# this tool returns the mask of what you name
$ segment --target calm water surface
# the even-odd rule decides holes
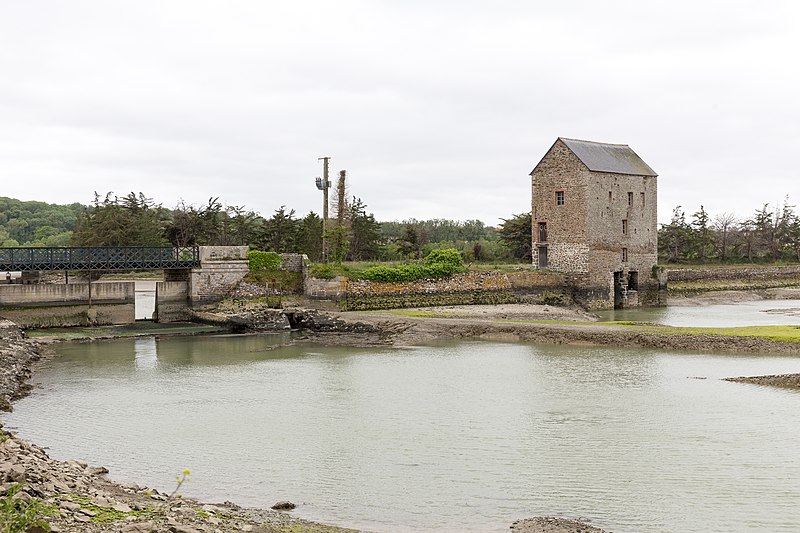
[[[631,349],[467,342],[404,350],[306,347],[274,348],[283,336],[221,336],[126,340],[59,346],[61,355],[36,377],[42,386],[3,419],[59,458],[78,458],[110,467],[112,477],[170,489],[178,471],[192,469],[192,479],[183,492],[196,497],[264,507],[284,498],[298,503],[298,516],[378,531],[506,531],[513,520],[536,515],[584,517],[617,533],[682,532],[795,532],[800,530],[800,394],[792,391],[718,381],[719,377],[800,371],[800,356],[719,356]]]
[[[672,326],[723,327],[774,325],[800,325],[800,300],[761,300],[756,301],[695,306],[673,306],[602,311],[596,313],[603,321],[629,321],[650,322]]]

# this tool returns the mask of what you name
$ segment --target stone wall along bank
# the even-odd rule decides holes
[[[442,279],[430,279],[399,283],[381,283],[364,280],[348,280],[342,277],[331,280],[311,280],[306,285],[306,296],[315,299],[337,300],[343,310],[364,310],[453,305],[516,303],[539,303],[566,300],[564,276],[553,272],[527,271],[509,273],[497,272],[466,272]]]
[[[231,292],[249,271],[249,263],[247,259],[248,246],[202,246],[200,250],[200,267],[191,270],[189,277],[189,299],[192,307],[199,307],[216,303],[225,298],[227,294]]]

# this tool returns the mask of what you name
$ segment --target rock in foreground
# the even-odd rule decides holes
[[[585,522],[555,517],[535,517],[514,522],[511,526],[511,531],[517,533],[613,533],[587,524]]]

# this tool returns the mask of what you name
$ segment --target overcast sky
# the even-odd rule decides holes
[[[530,171],[559,136],[630,145],[659,175],[659,222],[668,222],[672,208],[680,203],[689,216],[703,204],[710,213],[730,211],[747,216],[764,203],[800,202],[800,3],[791,1],[549,2],[406,1],[386,2],[153,1],[0,1],[0,196],[57,203],[90,202],[94,193],[141,191],[169,208],[182,200],[196,205],[216,196],[227,205],[243,205],[268,216],[283,203],[301,214],[321,211],[322,195],[313,184],[323,169],[317,157],[332,156],[332,174],[347,168],[351,194],[360,197],[379,220],[418,218],[480,219],[489,224],[530,209]]]

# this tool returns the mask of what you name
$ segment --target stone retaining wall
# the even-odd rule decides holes
[[[708,280],[768,280],[792,278],[800,278],[800,266],[788,266],[784,267],[729,267],[685,269],[681,268],[668,268],[668,278],[669,282]]]
[[[348,281],[342,277],[327,283],[327,294],[340,302],[342,308],[348,310],[363,310],[429,306],[537,302],[559,300],[565,297],[564,277],[554,272],[516,272],[512,273],[494,272],[467,272],[441,279],[429,279],[400,283],[381,283],[365,280]],[[317,284],[317,289],[323,288],[321,284]]]
[[[212,247],[200,246],[201,266],[191,270],[189,281],[189,298],[192,306],[197,307],[216,303],[225,298],[227,294],[233,290],[249,270],[249,263],[247,259],[248,246],[222,246]]]
[[[135,319],[135,282],[96,282],[91,284],[91,308],[89,304],[89,283],[78,283],[66,285],[5,285],[0,288],[0,316],[14,322],[23,328],[38,327],[58,327],[121,324],[133,323]]]

